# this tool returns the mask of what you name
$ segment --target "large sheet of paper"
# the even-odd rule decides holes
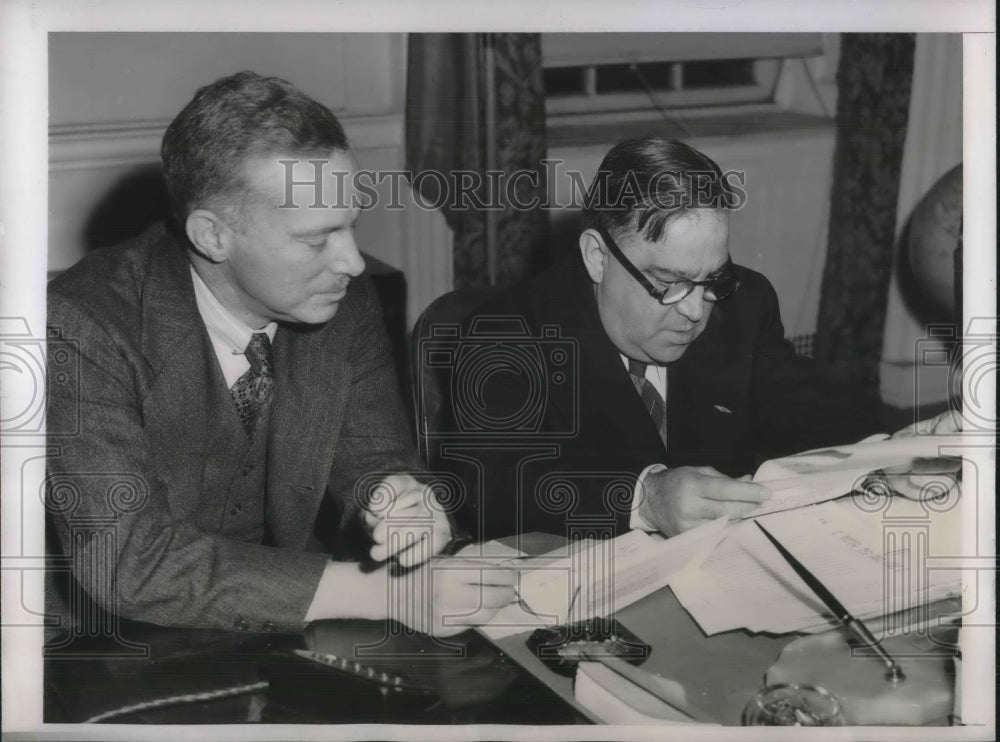
[[[753,481],[765,484],[771,491],[771,498],[760,507],[744,516],[750,518],[834,499],[860,489],[875,471],[911,471],[918,468],[917,461],[945,457],[958,457],[963,443],[962,434],[934,436],[916,436],[905,438],[881,440],[869,439],[856,444],[822,448],[768,461],[758,468]]]
[[[635,530],[616,538],[600,541],[586,540],[538,557],[498,560],[497,563],[515,566],[518,571],[517,600],[497,613],[481,631],[494,640],[533,628],[563,624],[593,617],[609,615],[667,585],[673,576],[700,563],[711,553],[722,540],[727,523],[726,518],[720,518],[671,539]]]
[[[769,531],[826,586],[856,617],[867,618],[900,611],[960,593],[962,572],[957,568],[932,568],[935,555],[961,555],[959,506],[930,515],[923,504],[894,497],[889,509],[865,510],[849,498],[759,518]],[[671,589],[707,635],[742,628],[755,632],[810,632],[828,630],[836,620],[750,520],[731,526],[723,543],[696,569],[686,570],[671,581]]]

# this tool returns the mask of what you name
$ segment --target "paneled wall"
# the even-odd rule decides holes
[[[93,218],[131,187],[149,188],[159,157],[160,138],[169,122],[200,85],[244,68],[285,78],[330,107],[341,120],[364,169],[397,171],[403,167],[403,121],[405,54],[404,34],[58,33],[49,36],[50,118],[49,275],[65,270],[94,245]],[[404,210],[387,210],[389,181],[380,188],[380,205],[363,215],[357,230],[361,249],[405,272],[408,285],[408,313],[410,324],[427,303],[451,287],[451,236],[440,214],[413,207],[406,187],[401,194]],[[144,214],[120,213],[123,230]]]

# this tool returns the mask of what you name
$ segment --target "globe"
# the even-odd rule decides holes
[[[956,251],[961,243],[963,195],[962,186],[962,165],[960,164],[941,176],[915,207],[910,224],[908,249],[911,271],[921,299],[928,305],[922,308],[944,320],[956,319],[961,310],[956,311],[956,275],[961,277],[961,265],[956,263]]]

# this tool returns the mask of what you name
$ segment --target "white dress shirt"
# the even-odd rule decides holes
[[[198,311],[206,327],[228,387],[232,388],[235,383],[251,366],[244,353],[254,332],[265,332],[273,343],[277,327],[277,322],[271,322],[261,330],[254,330],[236,318],[221,304],[192,266],[191,272]]]

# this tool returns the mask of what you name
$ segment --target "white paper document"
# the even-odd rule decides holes
[[[771,492],[771,498],[760,507],[744,516],[750,518],[834,499],[860,489],[862,485],[873,473],[881,470],[906,471],[916,460],[959,456],[964,436],[956,435],[920,436],[875,441],[869,440],[855,444],[816,449],[766,462],[759,467],[752,481],[767,485]]]
[[[759,518],[764,526],[838,598],[853,615],[862,619],[901,611],[961,592],[961,569],[934,568],[934,555],[960,555],[960,507],[928,516],[923,504],[893,497],[892,508],[866,512],[849,498]],[[829,630],[835,621],[826,607],[795,572],[752,521],[744,521],[729,529],[725,540],[698,569],[686,571],[671,582],[673,592],[707,635],[742,628],[755,632],[787,633]]]
[[[667,585],[674,576],[701,563],[722,540],[728,520],[720,518],[671,539],[635,530],[614,539],[581,541],[541,556],[504,562],[518,569],[517,595],[519,599],[497,613],[489,623],[480,629],[493,640],[534,628],[569,623],[593,617],[610,615]]]

